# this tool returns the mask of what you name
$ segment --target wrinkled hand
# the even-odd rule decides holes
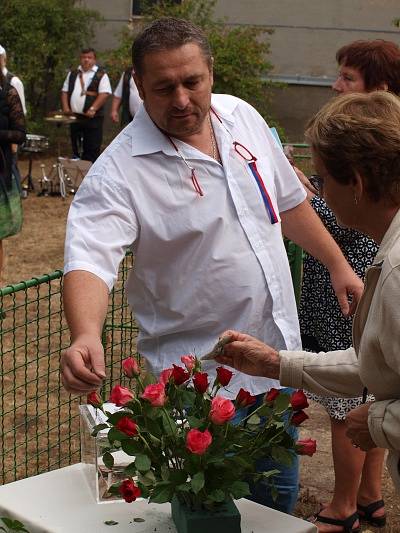
[[[293,165],[293,168],[299,180],[302,184],[307,194],[307,199],[310,199],[309,200],[313,197],[318,194],[318,192],[316,188],[311,183],[308,178],[300,169]]]
[[[82,394],[88,393],[101,386],[106,375],[105,373],[104,352],[100,337],[89,335],[82,335],[75,340],[70,347],[62,354],[60,366],[61,368],[61,380],[66,390],[71,393]]]
[[[370,434],[368,424],[368,414],[370,403],[366,403],[348,412],[345,422],[347,430],[346,433],[347,437],[352,441],[353,445],[360,448],[361,450],[366,451],[376,447],[376,445],[373,441]]]
[[[364,285],[362,281],[354,272],[348,263],[344,263],[345,266],[330,272],[331,283],[336,295],[343,315],[347,317],[353,315],[364,290]],[[351,304],[349,300],[351,297]]]
[[[231,337],[231,341],[225,345],[223,353],[214,359],[219,363],[231,366],[241,372],[254,376],[268,377],[278,379],[279,375],[280,365],[278,352],[264,343],[249,335],[232,330],[228,330],[221,335],[221,337]]]

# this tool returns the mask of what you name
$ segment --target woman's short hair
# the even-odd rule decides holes
[[[339,183],[350,184],[358,173],[363,177],[367,193],[372,201],[388,200],[400,204],[400,99],[393,94],[383,91],[374,91],[370,93],[355,93],[338,96],[329,101],[308,123],[305,136],[312,148],[314,154],[320,159],[329,175]]]
[[[365,87],[367,91],[377,90],[384,83],[388,84],[388,90],[396,94],[400,94],[400,48],[396,43],[384,40],[358,40],[342,47],[336,52],[336,59],[339,65],[351,67],[357,69],[362,75]]]

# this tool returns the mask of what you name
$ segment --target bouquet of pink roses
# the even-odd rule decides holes
[[[264,403],[237,424],[230,423],[238,409],[253,405],[257,399],[242,388],[233,402],[220,394],[229,384],[233,373],[225,367],[217,367],[217,378],[210,384],[208,373],[202,372],[200,360],[190,354],[181,357],[183,366],[176,365],[163,371],[158,382],[151,376],[142,377],[138,363],[134,358],[125,359],[122,364],[125,375],[135,381],[134,391],[120,385],[112,389],[109,401],[121,408],[115,413],[105,412],[108,421],[95,427],[93,435],[108,427],[109,447],[104,450],[103,461],[111,469],[113,465],[113,451],[121,449],[133,459],[125,470],[126,479],[108,489],[113,494],[120,494],[128,503],[140,496],[148,498],[150,502],[160,503],[169,502],[175,497],[191,508],[214,508],[225,501],[250,495],[249,482],[256,482],[263,478],[271,479],[278,471],[256,472],[256,461],[263,457],[271,457],[282,464],[289,464],[296,453],[312,455],[317,447],[312,439],[294,442],[287,430],[290,425],[299,425],[308,417],[303,410],[309,405],[303,391],[296,391],[290,396],[272,388],[265,396]],[[88,403],[102,410],[102,402],[97,392],[88,395]]]

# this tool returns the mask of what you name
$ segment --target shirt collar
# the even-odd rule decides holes
[[[136,156],[145,155],[162,151],[165,155],[176,156],[176,151],[169,140],[166,135],[161,132],[151,119],[146,110],[144,105],[141,105],[138,111],[130,125],[130,129],[127,133],[131,136],[131,155]],[[233,112],[239,102],[238,98],[231,97],[226,101],[226,95],[222,102],[219,95],[212,95],[212,106],[225,128],[230,131],[233,128],[234,122]]]
[[[95,65],[88,70],[84,72],[80,64],[78,67],[78,70],[82,71],[83,73],[88,72],[97,72],[97,71],[99,67],[96,65]]]
[[[376,255],[373,264],[376,265],[380,264],[385,258],[388,254],[393,245],[394,241],[400,238],[400,209],[399,209],[393,219],[383,238]]]

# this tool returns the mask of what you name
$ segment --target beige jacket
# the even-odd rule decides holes
[[[400,209],[393,220],[383,239],[373,265],[366,272],[365,289],[354,318],[353,327],[353,348],[318,354],[312,354],[302,351],[280,351],[281,365],[280,381],[282,385],[297,388],[301,388],[326,396],[352,397],[361,395],[365,385],[377,400],[370,406],[368,423],[371,436],[378,447],[389,449],[388,466],[396,488],[400,491],[400,347]]]

